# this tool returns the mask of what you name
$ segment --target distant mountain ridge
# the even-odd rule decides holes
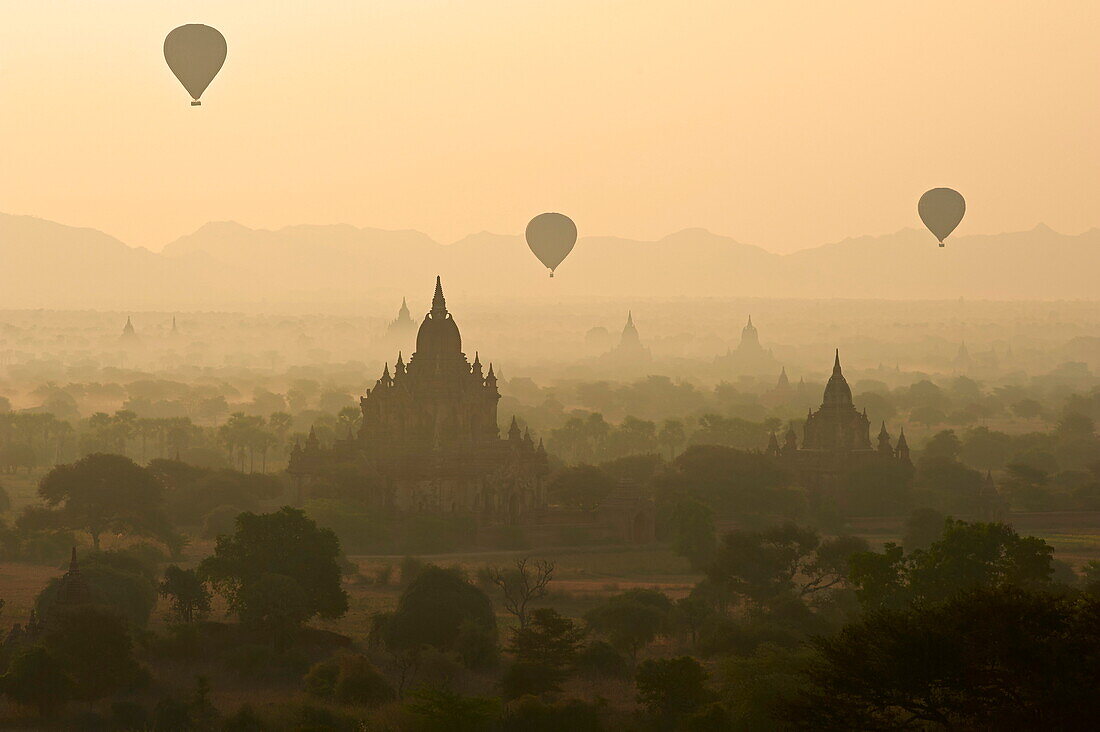
[[[303,307],[400,297],[422,291],[437,273],[443,275],[449,294],[460,297],[555,298],[766,297],[902,299],[1097,299],[1094,275],[1100,265],[1100,229],[1066,236],[1041,225],[1029,231],[951,238],[941,250],[927,232],[908,229],[885,235],[857,237],[781,256],[702,229],[686,229],[651,242],[609,237],[582,237],[553,280],[529,252],[521,236],[480,232],[446,246],[417,231],[390,231],[346,225],[297,225],[275,230],[252,229],[233,222],[212,222],[168,244],[160,253],[130,246],[100,231],[66,226],[34,217],[0,214],[0,245],[4,254],[0,275],[0,306],[33,308],[216,309],[296,303]]]

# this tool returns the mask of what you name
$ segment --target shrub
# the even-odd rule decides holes
[[[395,696],[393,689],[383,675],[363,656],[351,656],[341,659],[338,664],[339,671],[334,690],[335,699],[343,703],[360,705],[373,708],[392,700]]]
[[[125,730],[143,730],[150,726],[149,713],[145,707],[133,701],[118,701],[111,704],[111,719],[113,728]]]
[[[334,661],[326,661],[315,664],[306,675],[303,680],[305,691],[312,696],[324,699],[330,699],[334,696],[337,680],[340,674],[340,666]]]
[[[649,659],[640,663],[636,677],[639,701],[652,715],[676,718],[694,711],[710,700],[710,693],[705,684],[708,674],[697,660],[687,656],[671,659]]]
[[[600,706],[576,699],[567,699],[557,703],[549,703],[531,695],[518,698],[507,706],[502,725],[504,732],[557,732],[562,729],[571,732],[599,732],[603,727],[600,721]]]
[[[263,732],[269,728],[265,723],[255,712],[250,704],[245,704],[240,707],[236,713],[225,720],[222,727],[222,732]]]
[[[474,632],[466,623],[480,625],[485,632],[495,631],[496,623],[491,603],[485,593],[470,584],[459,570],[428,565],[402,594],[397,609],[386,624],[385,635],[386,646],[396,649],[416,649],[426,644],[444,650],[458,650],[459,645],[469,651],[471,660],[485,657],[471,651],[470,644],[474,644]]]
[[[402,586],[408,586],[416,579],[426,566],[423,560],[417,557],[407,556],[401,560],[400,567],[400,582]]]
[[[604,641],[595,641],[581,650],[577,656],[576,665],[578,669],[591,675],[622,678],[629,674],[629,664],[627,659],[610,644]]]
[[[514,699],[526,696],[535,696],[558,690],[561,679],[561,674],[559,670],[546,664],[519,661],[510,665],[503,675],[500,683],[504,699]]]

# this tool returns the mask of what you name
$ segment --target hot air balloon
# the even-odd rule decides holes
[[[944,246],[944,240],[951,234],[961,221],[964,215],[966,206],[963,196],[953,189],[947,188],[934,188],[924,193],[918,202],[918,212],[925,226],[938,238],[940,248]]]
[[[571,251],[577,241],[577,227],[570,218],[560,213],[543,213],[533,218],[527,225],[525,235],[529,248],[542,263],[550,269],[550,277],[554,277],[554,271]]]
[[[217,29],[201,24],[188,24],[176,28],[169,33],[165,39],[163,48],[165,59],[169,67],[193,99],[190,106],[201,106],[200,97],[220,70],[226,58],[227,48],[225,38]]]

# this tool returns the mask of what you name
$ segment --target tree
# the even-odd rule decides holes
[[[1030,588],[1047,588],[1051,582],[1053,549],[1037,537],[1021,537],[1008,525],[997,523],[970,523],[948,519],[941,538],[924,550],[916,550],[907,555],[896,544],[888,543],[882,553],[862,552],[851,556],[849,577],[864,608],[900,608],[912,603],[938,602],[970,590],[1011,586]]]
[[[183,570],[174,564],[165,569],[164,578],[158,589],[160,596],[169,598],[172,618],[177,622],[188,623],[202,619],[209,614],[211,607],[211,594],[195,569]]]
[[[1012,404],[1012,410],[1015,415],[1023,419],[1033,419],[1042,415],[1044,410],[1041,403],[1033,399],[1028,398]]]
[[[228,601],[230,610],[246,623],[254,623],[280,633],[292,630],[315,615],[329,619],[342,616],[348,609],[347,595],[341,587],[339,542],[332,531],[320,528],[300,510],[284,506],[279,512],[267,514],[242,513],[237,517],[235,534],[218,537],[214,555],[204,560],[199,567],[199,576],[210,582]]]
[[[638,691],[638,701],[651,714],[663,720],[673,721],[697,709],[710,699],[711,695],[705,684],[708,674],[696,659],[686,656],[669,659],[648,659],[639,665],[635,680]]]
[[[761,454],[718,445],[692,445],[671,462],[671,468],[655,480],[661,499],[671,505],[683,497],[694,499],[710,507],[716,514],[755,518],[790,514],[800,506],[801,497],[795,492],[787,489],[791,479],[785,468],[773,459]],[[761,439],[767,440],[766,431]]]
[[[792,593],[803,596],[831,588],[845,582],[848,571],[848,560],[851,555],[867,549],[866,541],[855,537],[841,536],[823,541],[815,530],[788,523],[760,531],[734,531],[726,534],[707,573],[711,581],[757,602],[764,602],[781,595]]]
[[[424,687],[412,693],[414,700],[407,704],[408,710],[422,719],[424,729],[445,732],[479,732],[488,728],[490,722],[499,715],[499,700],[491,698],[467,697],[443,689]]]
[[[566,468],[558,473],[550,480],[547,490],[551,500],[570,508],[592,509],[597,507],[601,502],[615,487],[614,481],[598,467],[583,464],[577,466]]]
[[[676,553],[687,558],[694,569],[701,569],[707,566],[713,557],[716,545],[715,530],[712,510],[700,501],[685,497],[674,504],[670,518],[672,532],[673,546]]]
[[[1051,496],[1049,488],[1050,476],[1046,470],[1035,466],[1022,463],[1013,463],[1007,466],[1007,474],[1002,486],[1007,497],[1012,505],[1021,509],[1029,511],[1050,510]]]
[[[509,649],[516,659],[516,663],[502,681],[508,697],[517,697],[526,693],[539,694],[560,690],[560,685],[571,673],[586,632],[572,620],[559,614],[556,610],[549,608],[540,608],[532,611],[529,624],[514,630]],[[513,682],[521,678],[537,682],[522,684],[509,683],[510,678]]]
[[[6,673],[0,679],[4,695],[17,704],[32,707],[42,716],[59,712],[64,704],[73,698],[75,690],[72,679],[65,673],[60,663],[48,652],[40,646],[31,646],[18,653],[12,660]]]
[[[38,493],[55,511],[54,516],[61,527],[87,531],[91,536],[94,548],[99,550],[101,534],[106,531],[126,532],[170,541],[175,537],[162,513],[164,487],[149,470],[120,455],[96,453],[87,456],[73,464],[54,467],[40,482]]]
[[[485,593],[469,583],[458,569],[427,565],[404,591],[393,614],[387,622],[383,633],[386,645],[393,650],[415,650],[425,645],[448,651],[452,650],[460,636],[464,623],[472,623],[494,632],[496,625],[491,603]]]
[[[665,419],[657,436],[657,440],[662,446],[667,448],[669,452],[669,460],[674,459],[679,448],[683,445],[686,440],[684,426],[682,421],[673,419]]]
[[[930,508],[921,508],[912,512],[905,522],[902,544],[906,550],[910,551],[927,548],[942,536],[946,518],[942,513]]]
[[[144,678],[144,673],[134,658],[132,641],[124,619],[111,611],[93,606],[86,606],[53,614],[42,644],[58,662],[75,684],[76,698],[92,701],[134,686]]]
[[[363,655],[345,655],[335,660],[315,664],[304,679],[307,692],[315,696],[326,699],[333,699],[342,703],[360,705],[373,708],[393,699],[395,695],[393,689],[379,671]]]
[[[531,563],[528,556],[515,561],[515,570],[505,571],[495,568],[489,569],[489,578],[501,589],[504,599],[505,609],[517,618],[521,628],[526,627],[528,620],[528,606],[531,602],[546,596],[548,583],[551,581],[555,567],[553,562],[539,560]]]
[[[934,425],[943,423],[947,418],[946,414],[938,407],[923,405],[913,408],[910,412],[909,419],[915,423],[924,425],[929,428]]]
[[[666,629],[672,604],[668,597],[654,590],[634,589],[613,596],[586,614],[585,619],[591,629],[606,636],[613,646],[630,654],[632,659],[636,661],[638,651],[651,642]]]
[[[982,474],[957,462],[941,457],[922,457],[919,462],[914,480],[914,487],[925,494],[926,500],[940,510],[950,513],[974,513],[977,507],[977,501],[984,479]]]
[[[943,430],[932,436],[925,445],[921,455],[922,459],[940,458],[950,461],[957,461],[961,448],[961,442],[953,430]]]
[[[812,688],[784,701],[785,716],[796,725],[829,730],[922,728],[969,729],[1092,729],[1100,712],[1100,699],[1095,692],[1096,679],[1100,677],[1100,601],[1043,593],[1030,593],[1014,586],[966,591],[940,604],[868,613],[833,637],[820,637],[813,642],[818,656],[806,672]]]
[[[156,586],[152,569],[139,559],[128,553],[116,551],[93,552],[83,557],[80,563],[80,574],[90,591],[92,601],[99,607],[110,610],[122,618],[133,628],[141,628],[146,625],[156,601]],[[53,612],[58,595],[65,583],[64,577],[58,577],[51,580],[36,598],[35,606],[39,617],[49,617]]]

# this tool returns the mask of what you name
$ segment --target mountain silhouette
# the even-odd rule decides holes
[[[770,297],[912,299],[1095,299],[1091,276],[1100,264],[1100,229],[1066,236],[1041,225],[1027,232],[952,237],[942,250],[925,230],[906,229],[887,235],[855,237],[782,256],[702,229],[685,229],[652,242],[610,237],[582,237],[553,280],[527,248],[521,236],[481,232],[444,245],[417,231],[390,231],[341,225],[298,225],[275,230],[252,229],[233,222],[212,222],[166,245],[160,253],[132,247],[100,231],[63,225],[34,217],[0,214],[0,237],[5,255],[0,274],[0,306],[16,308],[240,308],[295,304],[302,307],[370,300],[386,301],[419,290],[437,274],[443,274],[454,297],[521,298]]]

